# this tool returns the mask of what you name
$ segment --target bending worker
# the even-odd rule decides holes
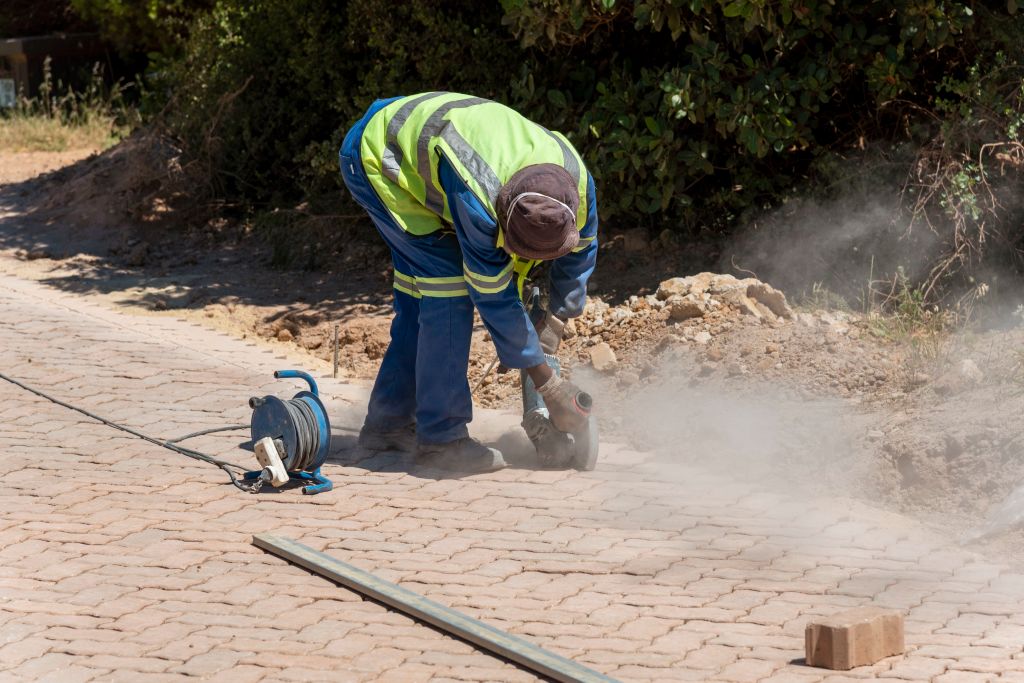
[[[461,472],[485,472],[505,467],[502,453],[469,437],[467,425],[472,420],[472,401],[467,372],[475,304],[505,367],[523,369],[543,397],[555,428],[574,432],[584,423],[572,400],[578,390],[551,370],[543,354],[556,352],[566,320],[582,313],[588,279],[595,267],[597,219],[594,185],[577,152],[561,134],[551,132],[500,103],[456,93],[434,92],[376,101],[347,134],[340,152],[341,175],[354,198],[368,213],[393,254],[395,311],[390,340],[372,391],[359,445],[370,450],[402,450],[415,453],[419,463]],[[522,286],[532,266],[550,260],[550,307],[544,320],[532,323],[522,303]]]

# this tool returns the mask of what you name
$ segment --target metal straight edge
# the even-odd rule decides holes
[[[618,683],[614,679],[540,647],[524,639],[493,627],[405,588],[290,539],[270,534],[257,534],[252,537],[254,545],[364,595],[501,656],[555,681],[587,683],[593,682]]]

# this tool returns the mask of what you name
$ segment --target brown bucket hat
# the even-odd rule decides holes
[[[530,165],[519,170],[500,188],[496,203],[497,220],[504,233],[505,245],[510,252],[521,257],[540,260],[553,260],[568,253],[580,243],[576,218],[579,202],[576,182],[562,166],[547,163]]]

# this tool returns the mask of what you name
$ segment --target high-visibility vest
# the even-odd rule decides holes
[[[362,161],[370,182],[403,229],[415,235],[429,234],[442,227],[440,220],[451,224],[452,218],[438,175],[438,162],[442,153],[491,216],[496,218],[495,205],[499,189],[519,170],[531,164],[552,163],[563,166],[576,180],[579,199],[577,226],[583,228],[587,215],[587,174],[580,156],[564,136],[532,122],[508,107],[493,101],[456,93],[431,92],[398,99],[376,113],[367,124],[361,142]]]
[[[378,111],[367,124],[361,140],[361,158],[369,181],[400,226],[411,234],[422,235],[434,232],[453,222],[447,200],[439,180],[438,161],[443,155],[495,221],[498,190],[517,172],[528,165],[546,163],[562,165],[576,181],[578,194],[577,228],[582,230],[587,218],[587,172],[579,154],[562,134],[548,130],[500,103],[463,94],[444,92],[430,92],[401,98]],[[520,295],[529,272],[539,262],[513,255],[513,266]],[[504,238],[499,224],[496,247],[502,247]]]

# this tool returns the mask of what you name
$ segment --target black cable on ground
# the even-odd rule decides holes
[[[254,486],[241,482],[236,474],[232,469],[244,474],[247,470],[240,466],[201,452],[178,445],[174,442],[179,441],[206,433],[238,428],[234,426],[221,428],[217,428],[180,437],[171,441],[164,441],[107,419],[76,406],[57,399],[40,390],[0,373],[0,378],[22,389],[62,407],[79,413],[108,426],[127,433],[153,444],[193,459],[215,465],[227,473],[235,487],[247,492],[254,491]]]
[[[209,434],[227,431],[234,431],[244,429],[250,429],[250,424],[242,424],[240,425],[231,425],[202,430],[171,439],[166,440],[166,443],[174,444],[197,437]]]

